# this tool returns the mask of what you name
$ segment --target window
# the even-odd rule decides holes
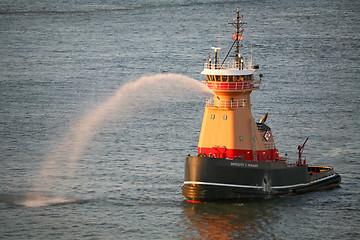
[[[215,115],[213,114],[211,114],[211,119],[215,119]]]
[[[246,75],[246,81],[251,81],[252,79],[252,75]]]
[[[227,120],[227,115],[223,115],[223,119],[226,120]]]

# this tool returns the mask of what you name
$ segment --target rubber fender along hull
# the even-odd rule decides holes
[[[254,198],[268,198],[279,195],[294,194],[307,192],[329,187],[336,187],[340,182],[342,178],[329,167],[325,170],[318,174],[309,173],[307,165],[297,166],[288,166],[282,162],[272,162],[249,161],[202,157],[186,157],[185,168],[184,184],[182,188],[182,194],[187,200],[195,202],[206,202],[228,200],[236,200]]]

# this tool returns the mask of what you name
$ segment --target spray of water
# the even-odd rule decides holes
[[[45,197],[44,192],[48,193],[57,189],[64,193],[69,190],[59,184],[65,181],[69,182],[73,177],[75,166],[78,161],[81,157],[87,144],[95,134],[98,127],[111,116],[114,116],[114,112],[120,113],[123,108],[130,107],[135,107],[141,105],[146,105],[150,100],[154,101],[164,95],[171,96],[178,95],[184,93],[197,93],[205,91],[212,92],[205,85],[194,79],[182,75],[170,74],[160,74],[158,75],[143,77],[133,82],[128,82],[118,89],[115,94],[98,106],[91,110],[72,125],[69,132],[65,133],[63,137],[45,159],[44,164],[27,198],[20,204],[27,206],[45,206],[58,203],[64,203],[74,201],[65,197]]]

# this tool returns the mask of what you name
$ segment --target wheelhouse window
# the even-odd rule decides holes
[[[252,81],[253,79],[253,75],[244,75],[236,76],[218,75],[206,75],[208,81],[226,82],[235,82]]]
[[[253,75],[246,75],[245,77],[246,81],[252,81],[253,79]]]

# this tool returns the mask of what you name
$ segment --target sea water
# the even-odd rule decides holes
[[[359,3],[352,1],[300,1],[292,2],[281,0],[255,1],[133,1],[129,3],[110,1],[19,1],[0,2],[0,238],[9,239],[203,239],[318,239],[355,239],[359,237],[359,156],[360,150],[359,111],[359,43],[360,36]],[[187,154],[195,155],[205,101],[211,94],[203,90],[200,83],[204,78],[200,73],[212,47],[222,47],[220,57],[224,57],[232,43],[233,27],[229,24],[236,13],[237,7],[244,16],[245,26],[242,52],[253,53],[253,63],[260,65],[260,72],[264,75],[260,90],[252,92],[253,116],[258,120],[269,111],[267,123],[272,129],[280,154],[288,153],[295,163],[297,146],[309,138],[304,150],[308,163],[333,166],[342,177],[341,188],[270,200],[228,204],[192,204],[185,202],[180,189],[183,179],[184,160]]]

